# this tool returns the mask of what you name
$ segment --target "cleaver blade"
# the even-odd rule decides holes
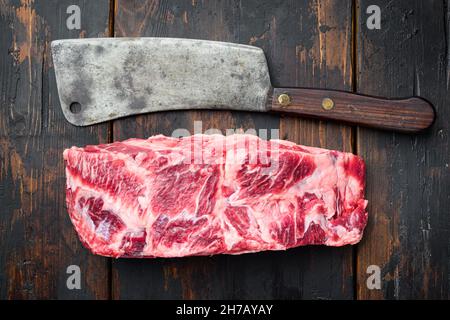
[[[167,38],[94,38],[86,39],[57,40],[52,42],[51,47],[61,107],[66,118],[72,124],[81,126],[93,124],[129,115],[170,110],[195,109],[227,109],[257,111],[265,111],[266,102],[271,85],[265,56],[262,50],[256,47],[222,42]]]

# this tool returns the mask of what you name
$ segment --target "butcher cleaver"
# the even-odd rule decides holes
[[[357,125],[407,132],[417,132],[430,126],[434,119],[434,108],[426,100],[416,97],[394,100],[380,98],[339,91],[302,88],[272,88],[265,56],[262,49],[252,46],[212,41],[169,38],[91,38],[53,41],[51,45],[54,67],[61,106],[66,119],[74,125],[85,126],[126,116],[159,111],[193,109],[220,109],[262,112],[274,112],[330,120],[335,120]]]

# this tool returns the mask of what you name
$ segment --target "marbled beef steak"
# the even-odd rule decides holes
[[[173,138],[160,135],[145,139],[131,139],[121,142],[80,148],[73,147],[64,151],[67,180],[67,206],[70,217],[82,242],[95,254],[114,257],[177,257],[197,255],[238,254],[268,250],[281,250],[304,245],[318,245],[339,246],[356,243],[360,240],[367,221],[366,202],[364,198],[365,166],[361,158],[353,154],[297,145],[283,140],[264,140],[252,135],[237,134],[228,136],[216,135],[197,135],[181,138]]]

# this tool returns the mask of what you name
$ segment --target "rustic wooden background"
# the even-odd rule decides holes
[[[449,129],[450,125],[448,0],[404,1],[358,0],[353,1],[195,0],[178,1],[74,0],[52,1],[0,0],[0,299],[71,298],[125,299],[140,298],[262,298],[365,299],[450,298],[450,152]],[[367,190],[369,221],[363,240],[358,246],[340,248],[304,247],[281,252],[266,252],[244,255],[145,260],[115,260],[91,255],[79,242],[65,210],[63,149],[75,145],[95,144],[132,137],[145,137],[159,133],[170,135],[174,128],[192,128],[194,120],[203,120],[203,128],[280,128],[282,138],[303,144],[349,151],[362,155],[367,162]],[[263,48],[267,56],[273,85],[282,87],[297,86],[342,89],[366,94],[396,97],[419,95],[435,103],[438,117],[432,129],[421,135],[411,136],[296,118],[238,112],[171,112],[139,116],[83,128],[74,127],[65,121],[59,105],[49,46],[55,38],[148,36],[208,39],[250,44]],[[380,265],[382,272],[382,290],[369,290],[366,285],[368,265]],[[82,290],[68,290],[66,268],[74,264],[80,266],[82,274]],[[381,31],[366,28],[367,6],[377,4],[382,12]],[[73,3],[81,7],[81,30],[67,30],[67,7]]]

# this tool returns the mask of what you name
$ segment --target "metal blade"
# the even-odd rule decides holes
[[[90,39],[53,40],[51,47],[60,102],[66,119],[74,125],[88,125],[129,115],[166,110],[193,109],[228,109],[254,111],[264,111],[267,98],[271,86],[267,64],[263,51],[256,47],[221,42],[185,39],[165,38],[90,38]]]

